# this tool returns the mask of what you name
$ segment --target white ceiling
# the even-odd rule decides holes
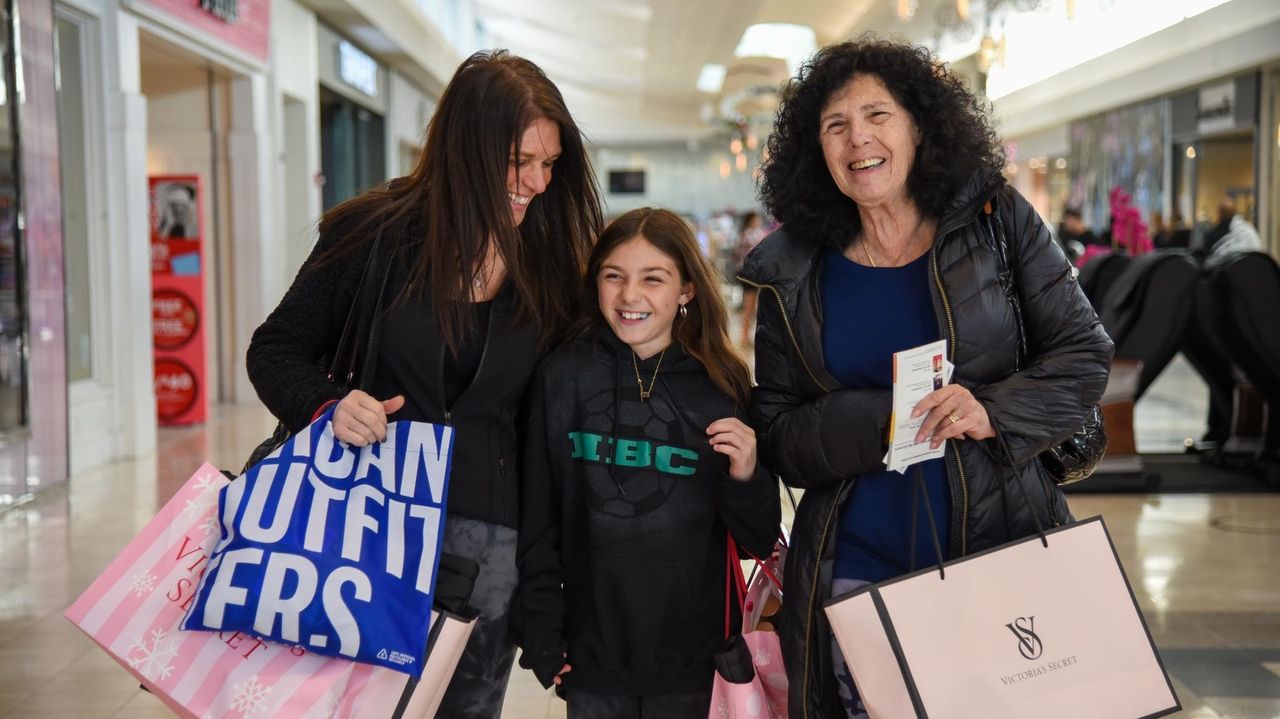
[[[733,64],[735,48],[748,25],[766,22],[787,22],[814,27],[819,46],[863,31],[865,17],[879,15],[883,5],[892,5],[895,0],[546,0],[516,3],[509,0],[476,0],[477,19],[487,32],[490,46],[505,47],[536,62],[555,80],[585,132],[595,143],[630,143],[688,139],[705,135],[713,130],[704,119],[707,105],[715,98],[696,89],[697,77],[704,63]],[[898,23],[890,7],[888,19]],[[920,0],[926,4],[942,0]]]

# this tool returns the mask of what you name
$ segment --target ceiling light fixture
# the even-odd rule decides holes
[[[817,46],[815,32],[812,27],[787,23],[764,23],[747,26],[734,52],[735,57],[740,58],[758,56],[780,58],[786,61],[790,73],[794,74],[799,65],[815,51]]]
[[[726,75],[726,66],[718,64],[705,64],[701,69],[697,82],[697,89],[702,92],[706,93],[715,94],[720,92]]]

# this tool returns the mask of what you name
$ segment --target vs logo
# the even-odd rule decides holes
[[[1014,622],[1005,626],[1018,638],[1018,650],[1023,657],[1029,660],[1035,660],[1041,656],[1043,649],[1041,640],[1034,630],[1034,616],[1016,618]]]

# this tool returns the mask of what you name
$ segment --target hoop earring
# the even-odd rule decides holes
[[[681,304],[679,308],[679,313],[681,318],[687,318],[688,312],[687,306],[685,304]]]

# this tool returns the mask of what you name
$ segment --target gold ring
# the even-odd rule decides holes
[[[960,418],[955,415],[956,414],[951,414],[950,413],[949,418],[952,424],[954,424],[958,422]]]

